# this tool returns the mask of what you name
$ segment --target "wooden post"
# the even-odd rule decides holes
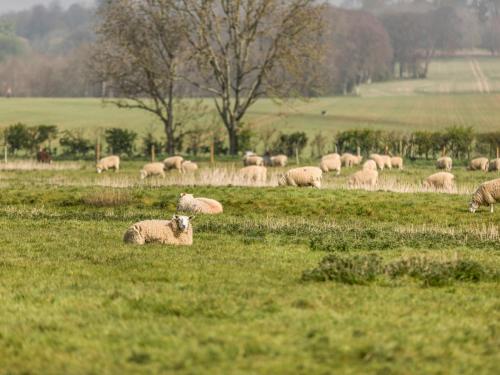
[[[213,132],[211,136],[210,151],[210,161],[212,168],[215,164],[215,152],[214,137]]]
[[[4,148],[4,163],[6,164],[8,161],[8,147],[7,143],[5,143]]]
[[[96,164],[100,159],[100,138],[98,134],[97,136],[95,150]]]
[[[297,146],[295,147],[296,161],[297,165],[299,165],[300,164],[299,155],[298,147]]]
[[[441,157],[442,155],[443,157],[446,156],[446,146],[443,146],[442,153]]]
[[[151,146],[151,162],[155,162],[155,146],[153,143]]]
[[[361,156],[360,148],[358,145],[357,150],[357,155],[358,157]]]
[[[497,159],[500,158],[500,147],[498,146],[497,145],[496,152],[496,157]]]

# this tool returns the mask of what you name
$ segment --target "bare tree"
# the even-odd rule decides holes
[[[175,134],[182,122],[174,122],[174,94],[178,76],[178,71],[183,43],[183,37],[181,21],[173,5],[176,0],[117,0],[104,3],[100,9],[100,23],[97,30],[98,38],[90,64],[92,71],[101,82],[106,82],[114,94],[118,95],[122,99],[108,99],[120,108],[139,109],[152,113],[163,122],[166,138],[166,151],[170,154],[175,153]]]
[[[198,78],[186,77],[193,85],[213,95],[217,110],[227,130],[229,138],[230,154],[238,154],[238,136],[243,118],[250,106],[263,96],[278,96],[286,94],[286,80],[280,79],[285,73],[292,74],[297,72],[306,58],[314,56],[314,38],[310,36],[314,30],[318,30],[317,8],[313,6],[313,0],[179,0],[179,10],[182,14],[187,28],[186,36],[191,47]],[[275,75],[279,69],[281,75]]]

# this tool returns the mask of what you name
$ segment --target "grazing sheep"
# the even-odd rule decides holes
[[[165,164],[161,162],[156,162],[154,163],[149,163],[143,166],[143,167],[140,172],[140,178],[143,179],[148,178],[146,177],[159,176],[165,179]]]
[[[383,157],[381,155],[377,154],[371,154],[370,157],[370,159],[374,160],[379,170],[384,170],[385,165],[385,161]]]
[[[253,181],[259,183],[265,183],[267,178],[267,168],[263,166],[248,166],[239,170],[239,175],[244,179],[249,181]]]
[[[341,159],[342,165],[345,167],[351,167],[360,163],[360,157],[352,155],[353,154],[348,153],[344,153],[343,155],[342,153]]]
[[[436,168],[439,169],[443,169],[449,171],[453,170],[452,169],[452,159],[449,157],[440,157],[436,162]]]
[[[473,171],[476,170],[488,171],[489,166],[489,162],[488,158],[482,157],[478,158],[477,158],[470,161],[468,169]]]
[[[384,163],[384,167],[390,169],[388,170],[392,170],[392,160],[390,156],[386,155],[382,155],[379,157],[381,157]]]
[[[243,162],[244,166],[256,165],[257,166],[263,166],[264,164],[264,158],[260,156],[254,154],[244,155]]]
[[[196,198],[191,194],[181,193],[177,205],[177,211],[182,212],[186,212],[208,214],[219,214],[223,212],[223,207],[221,203],[215,200],[207,198]]]
[[[321,160],[327,159],[332,157],[337,158],[337,157],[341,159],[341,156],[337,153],[329,153],[331,154],[327,154],[323,156],[322,156]]]
[[[400,170],[403,170],[403,158],[401,157],[392,157],[391,160],[391,164],[393,168],[396,168]]]
[[[489,171],[500,171],[500,158],[496,158],[498,159],[492,159],[489,163]]]
[[[330,171],[337,171],[336,176],[340,175],[341,169],[341,160],[339,155],[337,154],[329,154],[331,155],[324,156],[321,161],[320,164],[320,169],[325,173],[326,173]]]
[[[279,155],[273,156],[269,159],[271,159],[271,165],[274,167],[284,167],[286,166],[288,161],[288,157],[285,155],[281,154]]]
[[[500,201],[500,178],[499,178],[481,184],[475,192],[469,205],[469,211],[473,213],[481,206],[484,205],[484,206],[489,205],[490,207],[490,212],[493,213],[494,211],[494,204]]]
[[[182,172],[182,162],[184,161],[183,157],[179,156],[173,156],[166,158],[163,162],[165,171],[172,170],[170,169],[175,169],[179,171],[180,172]]]
[[[377,170],[377,165],[375,161],[370,159],[371,160],[367,160],[363,165],[362,169],[365,170]]]
[[[120,160],[119,156],[112,155],[112,156],[105,157],[101,159],[96,163],[96,167],[97,173],[103,173],[101,172],[106,171],[109,169],[114,169],[116,173],[119,170]]]
[[[454,186],[454,181],[455,177],[453,174],[446,172],[438,172],[426,178],[422,185],[426,188],[431,188],[445,190],[450,191]]]
[[[298,167],[300,168],[295,168],[288,171],[280,177],[279,182],[279,186],[285,186],[283,185],[304,187],[307,186],[312,186],[317,188],[321,188],[322,172],[320,168],[314,167]]]
[[[125,233],[123,239],[125,243],[142,245],[151,243],[175,245],[192,245],[193,241],[193,234],[191,222],[194,217],[174,215],[171,220],[147,220],[138,222],[129,227]]]
[[[195,162],[184,160],[181,165],[181,169],[182,173],[196,172],[198,170],[198,166]]]
[[[362,170],[357,172],[350,176],[349,181],[349,185],[353,187],[358,187],[362,186],[375,187],[378,181],[378,172],[375,170]]]

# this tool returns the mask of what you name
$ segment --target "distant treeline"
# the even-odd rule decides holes
[[[476,0],[472,2],[462,1],[428,3],[420,1],[406,2],[404,7],[385,1],[353,2],[352,6],[361,5],[365,10],[350,10],[326,6],[322,13],[325,30],[322,36],[322,50],[324,57],[322,64],[311,65],[305,72],[302,79],[290,83],[290,90],[305,96],[312,96],[355,93],[358,85],[367,82],[385,80],[395,77],[425,78],[431,61],[436,55],[449,54],[461,49],[483,48],[497,55],[500,51],[500,18],[496,1]],[[111,91],[104,82],[96,82],[87,69],[87,60],[95,38],[94,26],[98,20],[95,10],[77,5],[64,9],[55,3],[49,6],[38,5],[29,10],[8,14],[0,17],[0,97],[8,92],[15,96],[80,97],[108,95],[121,95]],[[183,96],[208,95],[195,87],[185,84],[176,89]]]
[[[244,128],[239,152],[252,150],[272,154],[285,154],[292,157],[297,155],[316,158],[331,152],[345,153],[360,153],[367,157],[371,153],[389,153],[411,159],[434,159],[444,153],[458,160],[468,160],[476,154],[495,158],[500,147],[500,132],[477,133],[470,127],[451,127],[440,132],[420,131],[410,133],[364,129],[347,130],[328,135],[319,131],[311,138],[304,132],[283,133],[274,129],[260,129]],[[91,139],[81,131],[60,131],[56,125],[29,126],[19,123],[3,129],[4,144],[10,155],[27,156],[35,157],[37,150],[45,149],[55,156],[71,159],[85,159],[94,158],[98,149],[99,154],[116,154],[132,158],[148,158],[153,154],[161,154],[164,149],[164,140],[150,132],[141,137],[134,131],[117,128],[98,130]],[[208,155],[212,146],[216,155],[228,155],[228,146],[219,132],[208,134],[204,128],[194,127],[178,143],[177,153],[198,156]],[[308,145],[310,155],[303,155]]]

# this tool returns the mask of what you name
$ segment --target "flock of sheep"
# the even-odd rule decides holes
[[[192,245],[192,229],[191,222],[194,216],[176,215],[170,220],[147,220],[133,224],[126,232],[124,236],[124,242],[137,244],[154,243],[185,245]],[[300,167],[291,169],[281,175],[278,181],[279,186],[292,186],[321,188],[323,173],[334,172],[339,175],[343,167],[353,167],[361,164],[363,156],[346,153],[342,154],[332,153],[322,157],[319,167],[311,166]],[[349,185],[374,187],[378,184],[379,171],[395,168],[403,171],[403,158],[386,155],[371,154],[368,160],[362,164],[362,169],[349,176]],[[286,167],[288,160],[286,155],[267,156],[263,157],[251,152],[247,152],[243,159],[244,167],[238,171],[239,175],[246,180],[262,183],[267,180],[267,166]],[[179,156],[174,156],[166,159],[162,162],[155,162],[144,165],[140,172],[141,179],[153,176],[165,177],[165,171],[176,170],[182,173],[194,172],[199,168],[195,162],[185,160]],[[177,212],[212,214],[219,214],[224,211],[221,203],[209,198],[196,198],[190,194],[182,193],[177,204]],[[473,195],[469,207],[469,212],[475,212],[481,205],[490,206],[490,211],[493,212],[493,205],[500,200],[500,178],[481,184]],[[453,165],[451,157],[441,157],[436,162],[436,168],[446,171],[435,173],[425,179],[423,185],[429,188],[450,190],[454,185],[455,176],[451,172]],[[478,158],[471,161],[469,165],[469,170],[500,171],[500,159],[495,159],[490,161],[486,158]],[[116,156],[109,156],[102,159],[95,165],[98,173],[112,169],[118,172],[120,165],[120,158]]]

